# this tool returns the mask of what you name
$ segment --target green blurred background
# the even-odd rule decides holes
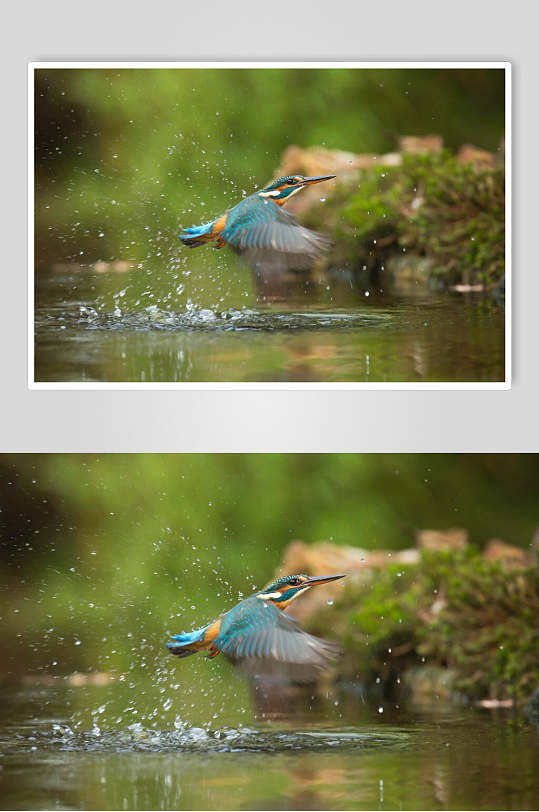
[[[92,264],[98,260],[130,260],[144,270],[146,261],[160,256],[170,260],[178,249],[177,234],[179,225],[189,225],[217,215],[272,177],[284,150],[290,143],[362,152],[384,153],[395,149],[398,136],[439,133],[451,149],[467,143],[496,151],[504,131],[504,71],[489,69],[37,69],[35,91],[36,227],[37,266],[47,268],[56,263]]]
[[[308,542],[331,538],[334,543],[394,549],[412,546],[416,529],[465,527],[478,547],[494,536],[527,548],[539,520],[539,455],[181,455],[173,454],[72,455],[0,456],[1,601],[2,793],[7,808],[168,809],[274,808],[279,809],[376,808],[382,781],[388,808],[535,808],[534,727],[497,710],[487,715],[459,705],[449,713],[443,697],[429,709],[407,711],[381,693],[365,700],[356,681],[347,691],[326,686],[312,701],[293,700],[289,716],[270,723],[252,717],[256,705],[246,684],[222,657],[209,661],[201,656],[178,660],[165,651],[166,635],[203,624],[270,579],[288,542],[296,537]],[[317,738],[341,729],[366,737],[342,747],[331,733],[331,747]],[[282,736],[292,736],[292,750],[284,752]],[[433,774],[442,790],[433,794]],[[279,711],[287,698],[279,694]],[[221,743],[228,752],[213,752]]]
[[[59,675],[88,669],[119,672],[171,662],[163,646],[167,633],[203,624],[271,578],[286,545],[297,537],[307,542],[329,539],[336,544],[395,549],[413,546],[417,529],[465,527],[478,547],[495,537],[526,548],[539,521],[539,455],[427,455],[289,454],[205,455],[149,454],[92,456],[55,454],[2,456],[0,466],[0,509],[2,578],[2,671],[7,675],[41,670]]]

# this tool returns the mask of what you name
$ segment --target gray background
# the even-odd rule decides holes
[[[529,2],[425,2],[417,0],[377,3],[264,0],[216,2],[120,2],[97,0],[83,4],[51,0],[44,3],[18,3],[5,13],[2,52],[2,248],[3,286],[1,332],[3,386],[0,452],[75,451],[433,451],[539,451],[538,385],[539,275],[536,262],[538,133],[536,13]],[[34,391],[27,390],[26,121],[28,60],[187,60],[191,59],[300,60],[510,60],[513,72],[513,389],[506,391]]]

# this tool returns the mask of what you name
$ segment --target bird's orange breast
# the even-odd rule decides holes
[[[225,213],[215,221],[211,233],[212,237],[216,237],[221,234],[226,226],[227,217],[227,213]]]
[[[206,630],[203,641],[205,646],[210,644],[218,637],[221,625],[221,617],[220,617],[209,626]]]

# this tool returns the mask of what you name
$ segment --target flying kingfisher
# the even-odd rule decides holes
[[[172,635],[167,647],[171,653],[179,657],[186,657],[206,649],[209,658],[215,658],[220,652],[250,675],[284,674],[295,682],[312,682],[326,669],[329,663],[339,655],[340,649],[335,643],[322,640],[304,631],[296,620],[283,611],[294,599],[313,586],[327,583],[344,577],[344,575],[310,576],[300,574],[281,577],[269,586],[244,600],[203,628],[187,633]]]
[[[301,226],[293,215],[281,208],[291,197],[306,186],[332,179],[335,175],[307,177],[300,175],[289,175],[274,180],[269,185],[247,197],[215,220],[195,227],[184,229],[179,238],[184,245],[193,247],[214,241],[218,249],[227,244],[258,270],[279,269],[308,269],[330,243],[329,237]]]

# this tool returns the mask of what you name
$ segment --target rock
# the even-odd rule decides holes
[[[330,583],[319,588],[314,588],[305,593],[300,600],[293,602],[287,612],[299,619],[304,619],[314,614],[331,600],[335,599],[351,580],[356,583],[370,581],[374,576],[373,570],[382,568],[392,563],[407,565],[415,564],[419,561],[420,553],[416,548],[398,551],[378,550],[367,550],[357,547],[334,544],[330,542],[320,542],[309,544],[297,540],[290,543],[284,551],[283,561],[276,573],[276,577],[288,574],[304,573],[311,575],[329,575],[335,573],[343,573],[348,576],[344,579]]]
[[[308,176],[330,174],[340,175],[362,169],[368,169],[380,164],[393,166],[400,165],[402,159],[398,153],[389,153],[384,155],[366,154],[359,154],[338,150],[330,150],[320,147],[302,148],[291,144],[283,154],[280,167],[276,172],[277,176],[298,173]]]
[[[464,549],[468,543],[468,537],[467,530],[456,528],[445,531],[429,530],[423,530],[418,532],[416,538],[418,546],[424,549],[435,550],[453,550]]]
[[[492,709],[499,708],[508,708],[513,707],[514,703],[513,699],[495,699],[487,698],[478,700],[474,703],[476,706],[481,707]]]
[[[498,539],[493,539],[489,541],[484,550],[484,557],[490,561],[497,561],[507,569],[520,568],[525,568],[528,564],[528,557],[525,551],[522,549]]]
[[[407,153],[422,154],[430,153],[435,154],[441,152],[443,148],[443,137],[434,134],[425,136],[403,136],[399,138],[398,143],[399,151]]]
[[[450,287],[451,290],[458,293],[468,293],[481,292],[485,289],[483,284],[476,284],[472,285],[468,284],[458,284]]]
[[[432,665],[421,665],[423,666],[412,667],[403,671],[402,680],[404,687],[410,692],[412,700],[422,702],[426,700],[430,700],[443,698],[448,699],[455,690],[455,683],[458,675],[456,671],[452,669],[444,667]]]
[[[389,256],[385,263],[386,272],[392,276],[392,289],[396,292],[408,293],[415,288],[419,284],[424,285],[429,278],[435,266],[433,260],[427,257],[409,254],[399,254]]]
[[[316,203],[320,203],[320,199],[329,195],[343,176],[355,173],[361,169],[369,169],[376,165],[397,166],[402,162],[401,156],[396,153],[389,153],[385,155],[359,154],[337,150],[329,150],[321,147],[303,148],[291,144],[283,153],[280,165],[275,171],[275,177],[297,174],[311,176],[333,174],[337,176],[335,180],[311,186],[292,198],[287,204],[287,209],[297,215],[307,210]]]
[[[329,196],[336,186],[359,177],[359,172],[378,166],[395,167],[402,165],[402,154],[439,154],[443,149],[443,139],[440,135],[433,134],[424,136],[403,136],[398,139],[398,151],[384,154],[354,153],[336,149],[332,150],[321,147],[302,148],[296,145],[289,146],[283,153],[280,165],[275,171],[274,177],[298,174],[309,176],[335,174],[336,178],[321,185],[314,185],[306,188],[302,193],[295,196],[287,203],[287,209],[296,215],[300,215],[315,205],[320,205],[321,199]],[[458,160],[483,169],[494,168],[499,164],[501,157],[466,143],[459,149]]]
[[[355,547],[337,545],[327,542],[320,542],[309,545],[296,539],[286,547],[284,553],[283,563],[279,570],[283,575],[285,570],[291,572],[303,572],[305,568],[309,570],[309,574],[318,575],[358,568],[365,562],[365,551]]]
[[[470,144],[465,144],[460,147],[456,159],[463,163],[473,164],[476,168],[487,169],[492,169],[496,167],[498,163],[498,159],[494,154]]]

